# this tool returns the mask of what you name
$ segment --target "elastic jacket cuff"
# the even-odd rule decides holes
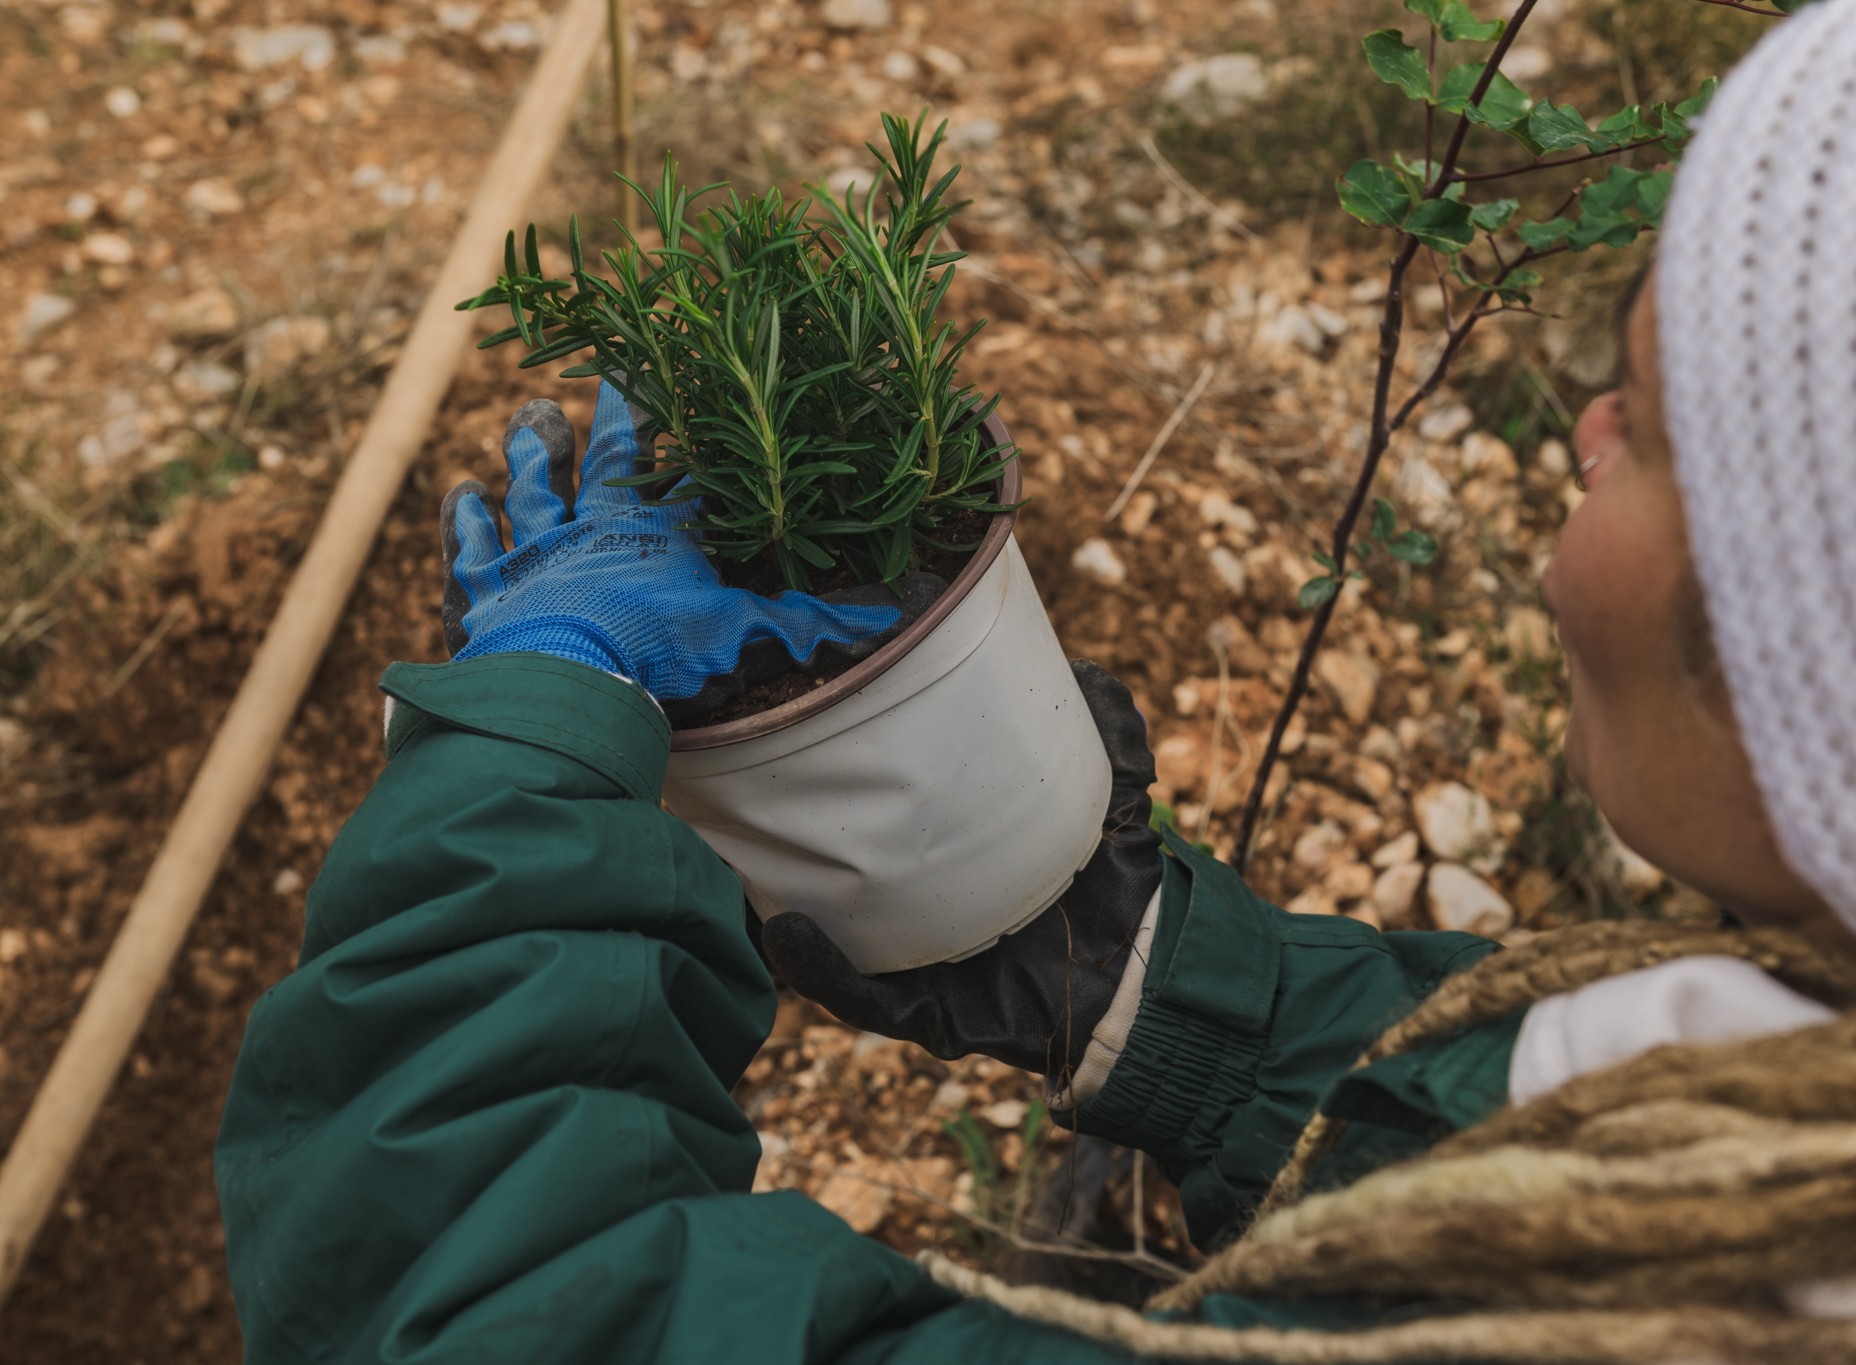
[[[670,743],[670,728],[660,708],[636,683],[587,666],[543,654],[515,652],[441,664],[393,663],[381,678],[380,689],[396,701],[388,721],[387,752],[390,760],[423,728],[435,721],[466,731],[526,743],[565,755],[599,772],[636,798],[656,803],[661,797]]]
[[[1281,944],[1270,909],[1230,868],[1168,831],[1158,922],[1142,988],[1142,1002],[1120,1059],[1098,1092],[1075,1110],[1076,1128],[1152,1154],[1161,1161],[1196,1160],[1215,1148],[1229,1114],[1254,1094],[1258,1061],[1266,1049],[1280,963]]]

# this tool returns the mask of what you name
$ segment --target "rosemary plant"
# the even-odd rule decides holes
[[[937,249],[960,204],[948,197],[960,167],[933,175],[946,123],[923,143],[924,123],[883,115],[888,154],[867,143],[881,170],[882,194],[847,189],[841,201],[821,190],[789,206],[776,189],[744,200],[723,184],[687,189],[669,156],[655,190],[632,182],[656,223],[663,245],[651,251],[621,225],[625,245],[602,254],[611,278],[588,271],[577,219],[569,227],[572,280],[544,277],[532,224],[520,255],[511,232],[501,279],[459,308],[507,305],[514,323],[479,344],[526,343],[525,368],[591,352],[562,377],[601,376],[624,392],[666,439],[657,449],[657,468],[625,482],[676,485],[661,501],[689,504],[705,550],[733,563],[770,555],[785,585],[809,588],[817,572],[844,569],[855,582],[894,582],[918,563],[922,547],[961,550],[949,524],[958,514],[998,512],[993,486],[1013,450],[990,443],[981,427],[999,400],[981,401],[957,374],[964,350],[984,322],[959,330],[940,313],[962,252]],[[694,202],[723,190],[727,198],[697,212]]]

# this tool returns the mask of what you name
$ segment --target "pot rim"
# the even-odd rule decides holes
[[[977,549],[957,577],[929,608],[895,638],[839,676],[801,696],[750,716],[719,724],[671,731],[671,752],[712,749],[760,738],[791,726],[820,713],[873,682],[908,655],[964,600],[995,562],[1011,535],[1018,515],[1015,509],[994,514]],[[1017,502],[1023,485],[1017,454],[1000,472],[998,483],[999,502]],[[995,447],[1012,445],[1005,424],[995,413],[987,418],[983,426]]]

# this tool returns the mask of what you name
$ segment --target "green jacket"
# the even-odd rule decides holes
[[[576,665],[528,653],[436,666],[395,665],[381,685],[397,701],[384,774],[334,844],[312,893],[300,966],[253,1010],[216,1151],[232,1281],[251,1362],[755,1362],[1088,1362],[1127,1359],[1120,1351],[957,1298],[799,1193],[750,1194],[758,1140],[729,1092],[771,1029],[775,993],[745,934],[739,882],[693,832],[657,804],[670,737],[658,709],[633,685]],[[1373,1035],[1491,944],[1460,934],[1381,934],[1342,918],[1291,916],[1258,900],[1228,867],[1176,842],[1139,1016],[1109,1082],[1075,1117],[1076,1127],[1152,1152],[1183,1193],[1195,1239],[1207,1247],[1242,1226],[1317,1101],[1358,1119],[1330,1178],[1406,1155],[1502,1103],[1512,1030],[1491,1030],[1336,1081]],[[1371,1318],[1366,1305],[1262,1303],[1215,1298],[1203,1316],[1232,1324],[1348,1326]]]

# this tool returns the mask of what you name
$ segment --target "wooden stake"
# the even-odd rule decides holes
[[[637,150],[634,117],[634,88],[635,44],[630,22],[629,0],[608,0],[608,22],[610,41],[614,137],[618,171],[634,182],[638,180]],[[619,194],[619,219],[628,231],[636,233],[639,221],[638,195],[621,183]]]
[[[0,1171],[0,1305],[6,1298],[246,812],[262,789],[272,760],[370,553],[378,530],[422,444],[476,323],[453,305],[484,287],[497,272],[503,240],[544,176],[569,121],[600,36],[603,0],[566,0],[553,35],[481,181],[468,213],[274,619]]]

